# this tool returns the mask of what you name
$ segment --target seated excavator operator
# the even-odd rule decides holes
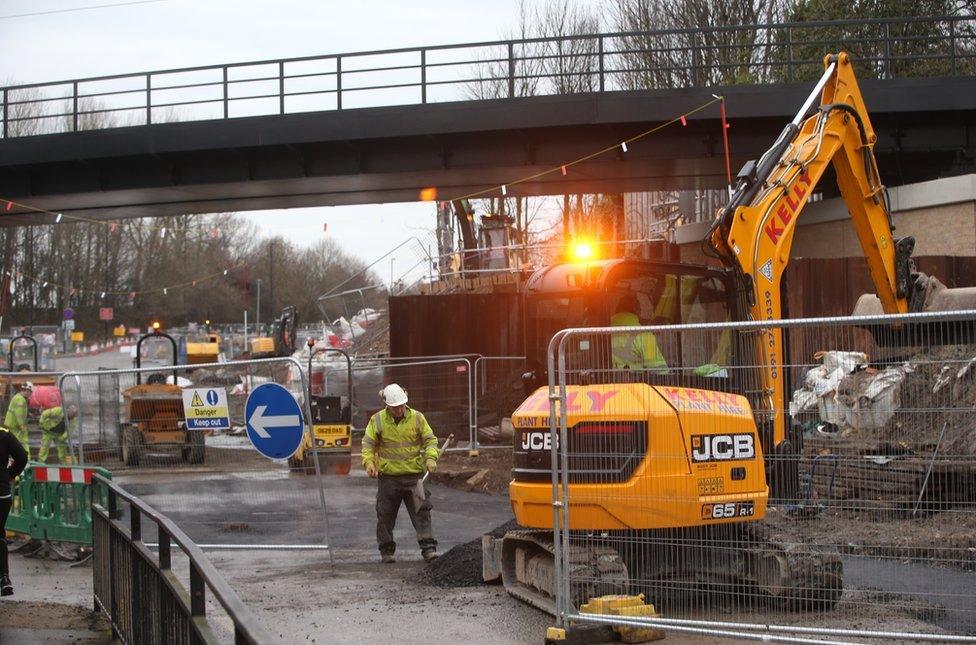
[[[650,332],[612,334],[612,357],[613,367],[617,369],[650,370],[660,373],[668,373],[668,365],[661,352],[654,334]],[[639,302],[633,294],[627,293],[618,300],[614,314],[611,318],[611,326],[641,326],[641,322],[638,313],[640,309]]]

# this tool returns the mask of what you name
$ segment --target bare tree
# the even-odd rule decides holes
[[[533,19],[537,27],[537,37],[544,39],[528,45],[530,55],[537,58],[549,92],[557,94],[566,94],[597,91],[599,87],[599,38],[593,36],[604,28],[600,16],[591,7],[577,4],[574,0],[550,0],[536,8]]]
[[[770,37],[772,30],[755,26],[773,23],[782,16],[783,6],[781,0],[747,0],[743,2],[729,2],[722,0],[614,0],[612,11],[614,29],[632,33],[621,38],[614,49],[623,53],[616,57],[623,71],[619,74],[621,85],[627,89],[665,88],[732,84],[767,80],[769,69],[765,64],[775,44]]]
[[[466,84],[464,91],[467,98],[478,100],[531,96],[536,94],[540,82],[539,65],[537,59],[527,59],[523,56],[516,55],[515,48],[493,48],[476,63],[471,73],[474,80]],[[522,40],[534,37],[534,24],[531,13],[524,0],[520,0],[517,26],[505,38],[512,40]]]

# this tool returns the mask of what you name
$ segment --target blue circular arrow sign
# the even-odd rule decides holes
[[[292,456],[298,448],[302,440],[304,428],[300,406],[289,391],[278,383],[265,383],[252,390],[245,403],[246,432],[253,446],[262,454],[271,459],[284,459]]]

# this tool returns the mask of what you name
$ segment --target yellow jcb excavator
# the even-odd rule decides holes
[[[291,306],[283,308],[278,317],[272,322],[269,336],[256,337],[250,340],[249,352],[251,358],[265,358],[290,356],[296,351],[296,338],[298,323],[297,307]]]
[[[799,439],[788,427],[782,332],[772,328],[760,334],[713,343],[713,363],[743,367],[689,379],[691,369],[624,369],[610,360],[613,348],[587,345],[587,355],[606,359],[567,387],[568,471],[570,535],[589,536],[571,543],[568,563],[578,573],[571,588],[575,603],[606,593],[637,593],[636,580],[650,587],[650,601],[660,602],[659,594],[701,587],[749,589],[776,605],[790,608],[831,607],[842,593],[842,564],[837,554],[781,544],[765,518],[768,499],[797,500]],[[485,580],[501,579],[511,594],[549,612],[554,612],[553,512],[549,402],[543,368],[549,341],[560,328],[607,326],[623,302],[640,302],[641,320],[662,324],[735,320],[779,320],[782,316],[782,282],[797,221],[828,164],[832,164],[868,264],[877,295],[860,299],[857,314],[873,310],[890,313],[974,308],[976,289],[947,289],[936,280],[915,272],[911,257],[913,238],[894,239],[886,196],[873,155],[875,135],[846,52],[825,57],[825,72],[797,115],[761,159],[747,163],[738,176],[736,189],[704,240],[705,248],[725,269],[676,263],[621,259],[551,265],[535,273],[525,286],[527,391],[535,390],[512,416],[515,429],[510,497],[517,523],[525,529],[483,539]]]

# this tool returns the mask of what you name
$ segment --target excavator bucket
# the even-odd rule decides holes
[[[879,325],[865,325],[880,346],[901,346],[915,344],[938,345],[975,342],[976,338],[976,324],[965,320],[963,324],[946,325],[940,322],[911,324],[895,328]],[[949,288],[935,277],[926,276],[920,284],[916,284],[917,297],[913,312],[947,312],[976,310],[976,287]],[[859,297],[853,312],[853,316],[881,316],[885,314],[879,298],[874,294],[864,294]]]

